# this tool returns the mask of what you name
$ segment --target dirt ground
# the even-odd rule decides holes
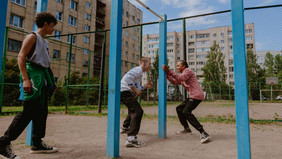
[[[185,159],[189,158],[198,159],[237,159],[236,130],[236,124],[212,123],[202,123],[204,127],[211,137],[211,141],[205,144],[200,144],[199,134],[196,130],[192,128],[192,135],[176,135],[175,131],[182,129],[178,121],[167,121],[167,139],[158,139],[158,123],[157,119],[153,119],[143,118],[141,128],[138,138],[146,143],[146,146],[141,148],[126,148],[124,145],[126,138],[125,134],[120,134],[120,159]],[[44,140],[48,144],[59,148],[59,152],[54,154],[29,154],[30,147],[25,145],[25,132],[15,141],[12,142],[15,153],[19,156],[25,159],[106,159],[107,123],[107,117],[78,116],[58,114],[50,114],[48,118],[46,136]],[[251,135],[251,150],[253,159],[280,159],[282,155],[281,146],[282,128],[281,124],[277,125],[272,124],[270,125],[250,125]],[[0,117],[0,134],[2,135],[14,117],[12,115],[7,117]],[[122,117],[121,122],[125,119]]]

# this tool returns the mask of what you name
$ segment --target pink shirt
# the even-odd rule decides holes
[[[200,100],[204,100],[204,93],[201,88],[196,78],[196,77],[191,69],[187,68],[183,70],[182,74],[177,74],[171,71],[167,74],[167,78],[172,84],[177,85],[182,84],[188,92],[189,94],[189,98]]]

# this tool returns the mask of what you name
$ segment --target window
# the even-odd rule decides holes
[[[197,58],[206,58],[207,54],[203,54],[201,55],[197,55]]]
[[[195,62],[189,62],[189,65],[195,65]]]
[[[132,16],[132,20],[135,21],[135,16]]]
[[[83,72],[82,75],[82,77],[85,77],[89,74],[84,72]]]
[[[228,42],[232,42],[232,38],[228,38]]]
[[[253,39],[252,36],[247,36],[246,39],[247,41],[251,41]]]
[[[12,0],[12,2],[18,4],[22,6],[25,6],[25,0]]]
[[[126,21],[125,24],[127,27],[129,25],[128,21]]]
[[[224,44],[224,40],[221,40],[221,44]]]
[[[182,38],[177,38],[178,43],[181,39]]]
[[[233,74],[229,74],[229,78],[233,79],[234,77],[234,75]]]
[[[86,2],[86,4],[87,8],[91,8],[91,3],[90,2]]]
[[[194,39],[194,35],[190,35],[189,34],[188,39]]]
[[[134,53],[133,55],[132,53],[132,59],[136,58],[135,57]]]
[[[169,36],[168,35],[167,40],[173,40],[175,38],[173,36]]]
[[[173,46],[173,43],[167,43],[167,47],[169,47]]]
[[[229,82],[230,85],[234,85],[234,82]]]
[[[85,36],[84,37],[84,41],[85,43],[89,43],[89,37]]]
[[[127,52],[126,50],[125,55],[128,56],[128,51]]]
[[[214,32],[213,37],[216,37],[218,35],[215,33]]]
[[[231,46],[228,46],[228,50],[232,50],[233,48],[232,44]]]
[[[188,55],[188,59],[191,60],[195,59],[195,56],[193,55]]]
[[[57,0],[57,2],[62,3],[62,0]]]
[[[11,51],[15,52],[19,52],[21,48],[21,43],[23,42],[11,39],[8,39],[8,50]]]
[[[126,13],[126,17],[129,17],[129,14],[127,10]]]
[[[180,60],[180,57],[177,57],[177,60]]]
[[[188,46],[194,46],[196,44],[193,42],[188,42]]]
[[[77,43],[76,42],[76,36],[73,36],[72,43],[73,44]],[[67,41],[69,43],[70,43],[71,35],[69,35]]]
[[[128,47],[128,41],[125,41],[125,46]]]
[[[71,16],[69,16],[69,25],[76,27],[76,23],[77,19]]]
[[[253,44],[247,44],[247,49],[253,49]]]
[[[83,52],[85,55],[88,55],[88,49],[84,49]]]
[[[210,34],[208,33],[204,34],[197,34],[196,36],[197,40],[199,38],[208,38]]]
[[[234,72],[234,67],[229,67],[229,72]]]
[[[197,52],[203,52],[210,51],[210,48],[197,48]]]
[[[60,40],[61,39],[60,34],[61,36],[61,32],[57,30],[55,30],[54,33],[55,37],[56,35],[55,39]]]
[[[88,61],[83,60],[83,67],[88,67],[88,63],[89,65]]]
[[[135,44],[132,44],[132,49],[135,49]]]
[[[53,59],[61,58],[60,57],[60,51],[55,49],[53,49]]]
[[[139,55],[136,55],[136,59],[139,60]]]
[[[75,55],[73,54],[71,54],[71,62],[73,63],[75,59]],[[69,53],[67,53],[66,61],[69,62]]]
[[[245,33],[247,34],[252,33],[252,29],[245,29]]]
[[[233,59],[229,59],[229,64],[232,65],[233,63]]]
[[[23,28],[23,20],[24,22],[23,18],[16,15],[11,14],[10,19],[10,25],[20,28]]]
[[[228,31],[228,36],[232,36],[232,31]]]
[[[128,33],[128,31],[125,32],[126,36],[130,35]]]
[[[89,25],[85,25],[85,31],[90,31],[90,26]]]
[[[224,49],[224,47],[221,47],[221,51],[225,50]]]
[[[77,2],[76,2],[72,0],[70,0],[70,8],[74,10],[77,10]]]
[[[137,18],[137,24],[140,24],[140,20],[141,19]]]
[[[195,49],[193,48],[189,48],[188,51],[188,53],[194,53],[195,51]]]
[[[135,39],[135,35],[133,33],[132,37],[133,41]]]
[[[224,37],[224,33],[221,33],[221,36]]]
[[[63,13],[62,13],[58,11],[56,11],[56,19],[60,21],[64,20],[63,19]]]
[[[37,2],[35,0],[34,5],[34,10],[36,13],[37,7]]]
[[[92,19],[91,18],[91,15],[87,13],[86,12],[86,17],[84,17],[88,20]]]
[[[127,63],[129,62],[125,61],[125,67],[127,67]]]

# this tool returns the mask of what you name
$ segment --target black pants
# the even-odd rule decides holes
[[[135,97],[130,91],[123,91],[125,92],[121,92],[121,102],[127,106],[128,110],[128,114],[123,124],[123,127],[128,128],[129,128],[128,132],[127,133],[128,136],[136,136],[138,133],[140,129],[141,121],[143,114],[143,110]]]
[[[5,133],[0,139],[0,144],[4,145],[8,145],[12,141],[18,138],[18,137],[24,130],[32,119],[33,123],[33,134],[32,138],[34,146],[35,145],[40,144],[41,140],[45,135],[46,123],[48,112],[47,100],[45,100],[44,104],[40,104],[40,99],[36,100],[30,101],[24,101],[23,104],[23,111],[17,114],[14,118],[8,129]]]
[[[180,122],[184,128],[189,128],[187,121],[196,129],[201,133],[204,131],[203,128],[203,127],[199,122],[196,117],[192,114],[192,110],[194,110],[201,102],[201,100],[191,99],[192,98],[187,98],[184,102],[177,106],[176,109]]]

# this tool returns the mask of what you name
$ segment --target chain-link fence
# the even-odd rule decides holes
[[[205,99],[194,112],[198,117],[209,118],[215,118],[220,117],[235,118],[233,49],[231,17],[231,11],[223,11],[204,15],[168,20],[167,47],[167,63],[172,71],[177,72],[176,67],[177,61],[185,59],[188,63],[189,67],[195,74],[205,94]],[[50,47],[50,55],[52,59],[52,66],[59,90],[49,101],[49,106],[65,106],[65,111],[70,107],[75,106],[81,111],[92,109],[101,111],[107,108],[107,91],[109,67],[109,40],[110,30],[100,31],[77,33],[72,33],[65,35],[55,32],[56,37],[49,37]],[[276,120],[281,119],[281,101],[282,92],[281,65],[282,49],[280,43],[282,39],[282,32],[278,22],[281,18],[282,6],[273,7],[245,8],[245,26],[248,74],[249,107],[250,118],[260,120]],[[159,36],[159,22],[153,22],[144,24],[124,27],[122,33],[122,53],[121,72],[122,76],[131,69],[139,65],[139,60],[141,56],[149,57],[152,63],[151,72],[143,75],[142,84],[152,80],[155,87],[143,93],[141,102],[146,114],[153,115],[158,115],[158,70]],[[3,67],[1,88],[2,112],[9,112],[13,106],[18,106],[22,104],[16,99],[19,95],[19,72],[16,59],[21,43],[27,33],[8,27],[6,38],[6,53],[3,59],[6,63]],[[209,61],[209,54],[215,47],[216,53],[221,54],[224,65],[222,76],[224,80],[220,81],[207,79],[206,65]],[[167,82],[167,99],[168,103],[167,112],[168,116],[176,116],[175,106],[179,104],[187,97],[186,90],[181,86],[175,86]],[[265,77],[278,77],[277,84],[270,85],[265,82]],[[270,60],[269,56],[273,56],[273,66],[266,63]],[[273,67],[273,72],[268,68]],[[126,108],[122,108],[126,113]],[[105,51],[105,57],[102,56]]]

